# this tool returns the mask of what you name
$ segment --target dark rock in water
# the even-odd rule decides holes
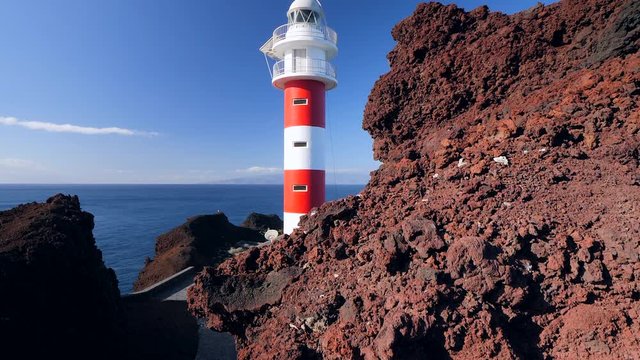
[[[101,252],[97,249],[92,232],[94,225],[92,214],[81,211],[78,197],[72,196],[56,195],[43,204],[31,203],[0,213],[0,359],[114,359],[119,351],[121,324],[121,302],[115,273],[104,265]]]
[[[267,230],[276,230],[282,233],[283,227],[283,220],[279,216],[274,214],[268,215],[256,213],[251,213],[240,226],[257,230],[264,234]]]
[[[390,71],[377,81],[366,105],[363,126],[374,138],[374,157],[382,162],[362,194],[322,205],[311,215],[302,217],[299,231],[272,243],[232,257],[216,268],[201,272],[189,292],[189,307],[194,314],[207,317],[209,327],[236,333],[239,359],[570,359],[636,359],[640,353],[640,231],[639,213],[640,189],[635,182],[640,173],[640,2],[636,0],[564,0],[548,6],[541,5],[514,15],[491,12],[485,6],[468,12],[453,5],[419,4],[414,14],[393,27],[397,47],[389,54]],[[287,269],[302,269],[299,275],[280,278],[287,286],[268,287],[267,277]],[[230,302],[248,295],[267,300],[236,307]]]
[[[255,230],[231,224],[223,213],[212,215],[207,215],[192,217],[184,224],[157,238],[155,250],[155,259],[147,261],[134,285],[134,290],[138,291],[148,287],[188,267],[193,266],[198,268],[215,265],[230,256],[228,251],[232,247],[237,247],[247,243],[255,244],[265,241],[264,236]]]

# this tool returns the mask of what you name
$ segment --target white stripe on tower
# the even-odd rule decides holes
[[[286,234],[291,234],[298,226],[300,219],[303,215],[307,215],[304,213],[294,213],[284,212],[284,216],[283,221],[284,224],[283,231]]]
[[[317,126],[293,126],[285,128],[284,135],[284,170],[301,170],[305,169],[320,170],[325,170],[325,129]]]

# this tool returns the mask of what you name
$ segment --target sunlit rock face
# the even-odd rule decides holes
[[[374,157],[383,163],[361,195],[327,203],[302,220],[299,230],[269,246],[253,249],[202,272],[188,295],[191,312],[207,319],[211,328],[236,334],[240,359],[420,359],[425,357],[461,359],[568,358],[616,359],[640,354],[640,289],[637,280],[640,276],[640,110],[640,1],[569,0],[509,16],[482,8],[467,12],[452,5],[424,4],[391,31],[398,44],[388,57],[392,69],[375,83],[365,110],[363,126],[374,138]]]

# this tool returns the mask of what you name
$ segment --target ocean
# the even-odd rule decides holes
[[[114,269],[118,277],[121,293],[129,293],[138,273],[143,268],[145,257],[153,257],[156,237],[181,224],[190,216],[224,212],[232,223],[238,225],[252,212],[268,214],[278,214],[281,218],[283,190],[281,185],[0,185],[0,211],[9,209],[21,204],[31,202],[41,202],[58,193],[78,195],[83,210],[92,213],[95,217],[94,235],[97,245],[101,249],[106,265]],[[332,200],[359,193],[365,185],[327,185],[327,199]]]

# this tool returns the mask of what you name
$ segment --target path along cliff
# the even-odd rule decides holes
[[[565,0],[549,6],[541,6],[510,16],[480,8],[470,11],[434,3],[423,4],[391,31],[398,45],[388,56],[391,70],[376,82],[365,109],[363,127],[374,139],[374,157],[383,163],[360,195],[325,204],[303,219],[299,230],[270,246],[250,250],[200,274],[188,296],[192,313],[207,318],[210,328],[235,333],[241,359],[410,359],[425,358],[460,359],[580,359],[640,359],[640,54],[640,2],[636,0]]]

